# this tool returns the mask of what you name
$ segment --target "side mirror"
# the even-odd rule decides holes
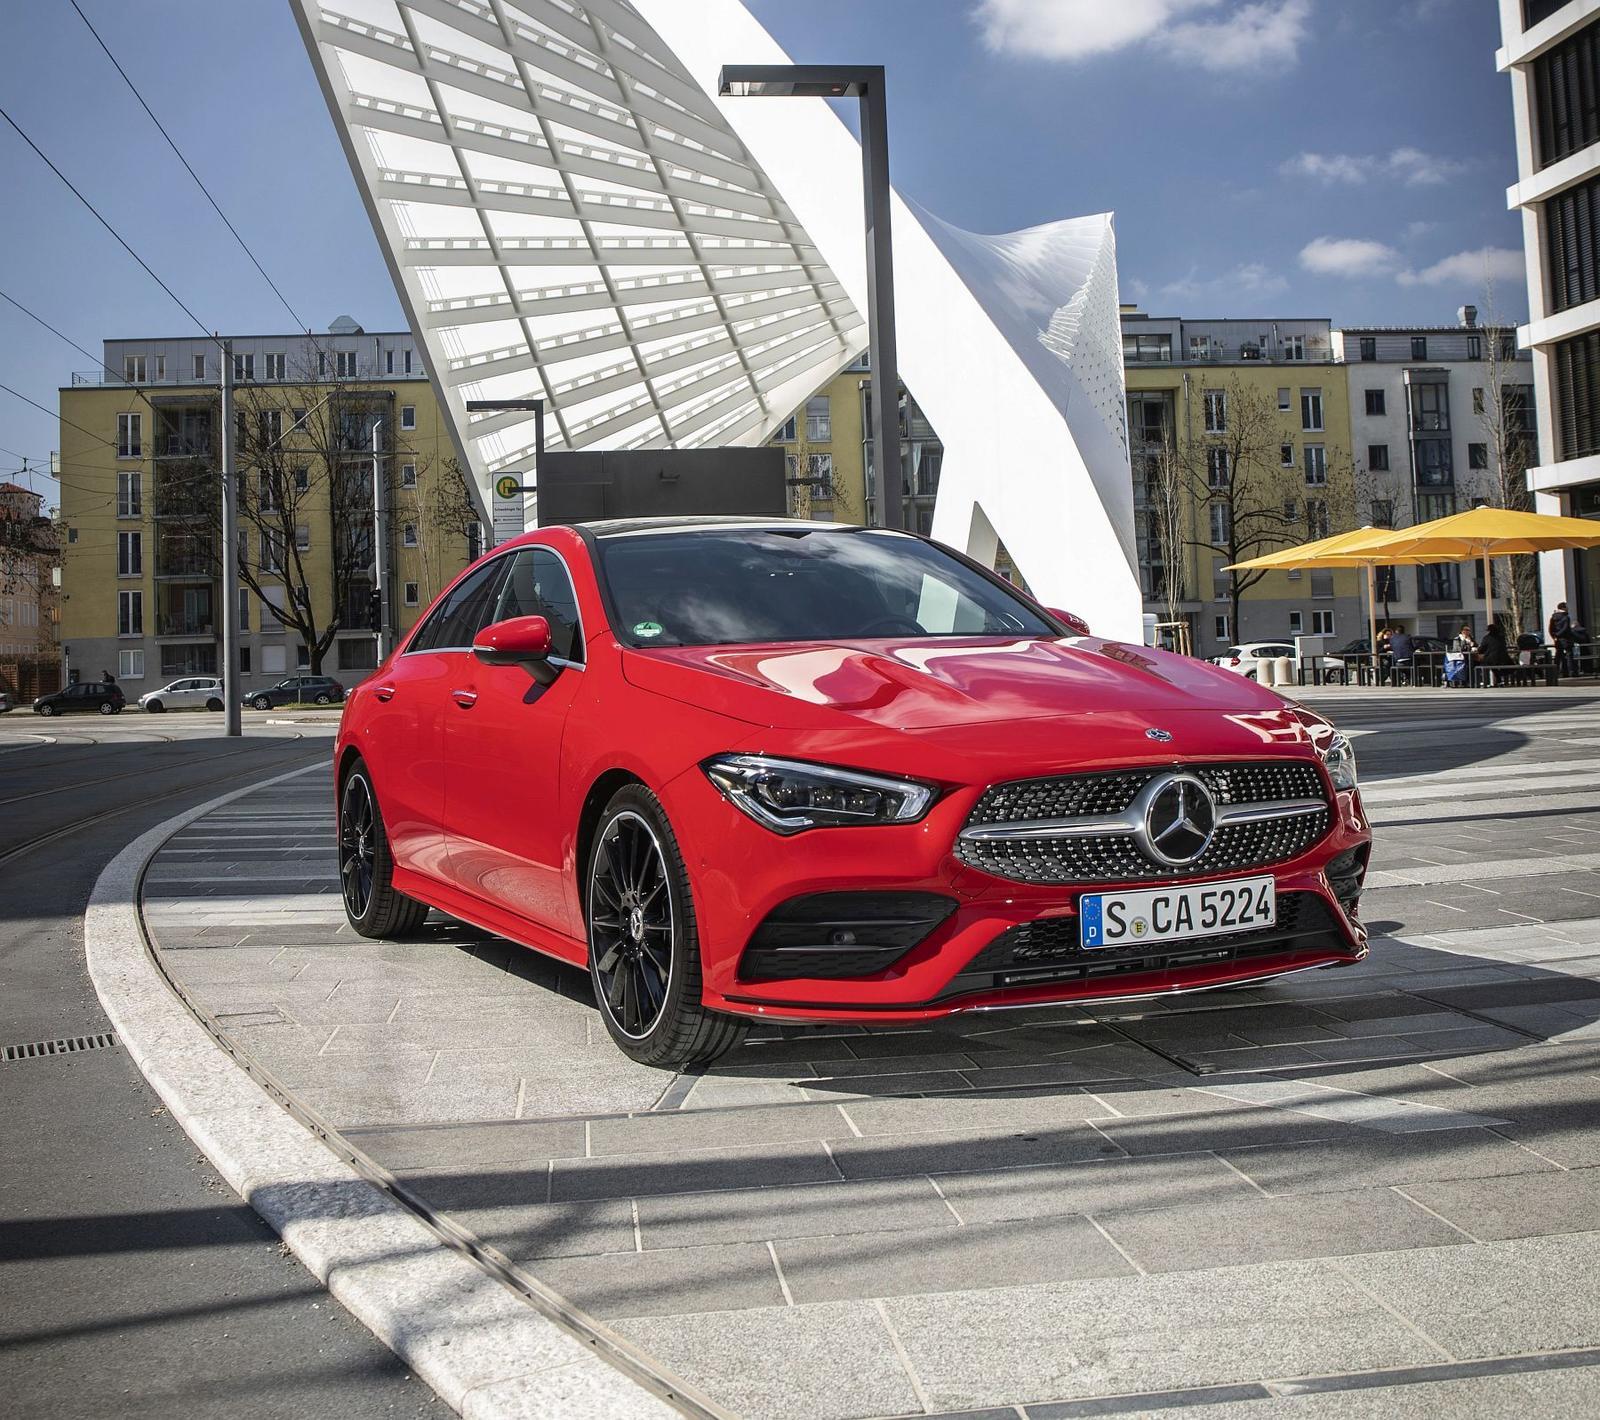
[[[548,685],[556,679],[559,671],[549,660],[552,644],[548,620],[540,616],[522,616],[494,623],[481,629],[474,639],[472,650],[475,657],[484,664],[498,666],[521,665],[540,685]]]
[[[1053,616],[1067,625],[1073,635],[1084,636],[1092,635],[1089,625],[1083,618],[1069,611],[1047,607],[1046,609]]]

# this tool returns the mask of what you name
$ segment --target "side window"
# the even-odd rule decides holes
[[[408,653],[413,652],[468,647],[479,629],[495,620],[496,595],[510,559],[497,557],[465,578],[436,607],[408,647]]]
[[[565,566],[557,554],[545,548],[526,548],[513,556],[509,573],[501,589],[493,619],[497,621],[528,615],[544,616],[550,624],[553,656],[582,664],[584,655],[576,596]]]

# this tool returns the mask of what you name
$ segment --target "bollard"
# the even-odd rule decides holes
[[[1275,670],[1274,681],[1277,686],[1287,686],[1295,682],[1293,657],[1278,657],[1275,662]]]
[[[1259,684],[1269,688],[1275,685],[1276,661],[1271,658],[1259,658],[1256,663],[1256,679]]]

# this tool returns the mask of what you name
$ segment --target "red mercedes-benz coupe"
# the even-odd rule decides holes
[[[1041,608],[1001,579],[942,546],[902,532],[802,522],[722,518],[616,521],[543,529],[501,546],[467,570],[348,703],[336,749],[339,863],[349,920],[366,937],[412,931],[431,907],[590,970],[602,1018],[619,1047],[641,1063],[677,1067],[714,1058],[737,1040],[750,1017],[787,1022],[912,1022],[968,1010],[1138,997],[1233,985],[1361,959],[1367,949],[1357,910],[1370,844],[1350,743],[1323,719],[1240,677],[1195,660],[1093,637],[1076,618]]]

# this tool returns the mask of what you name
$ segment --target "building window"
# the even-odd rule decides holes
[[[119,457],[136,458],[142,457],[142,415],[135,413],[118,414],[117,452]]]
[[[1593,331],[1555,344],[1554,416],[1556,424],[1558,457],[1563,461],[1600,453],[1600,331]]]
[[[1280,444],[1280,466],[1286,468],[1293,468],[1296,462],[1294,445],[1290,443]]]
[[[301,670],[307,670],[310,666],[310,649],[302,642],[296,642],[296,669]]]
[[[119,472],[117,476],[117,517],[122,518],[142,516],[142,475],[138,472]]]
[[[416,407],[412,405],[403,405],[400,411],[400,425],[403,430],[414,430],[416,426]]]
[[[266,675],[282,675],[287,669],[285,647],[281,644],[269,644],[262,647],[262,673]]]
[[[245,383],[254,381],[254,354],[237,354],[233,355],[233,378],[235,383]]]
[[[1292,407],[1292,389],[1288,387],[1279,387],[1277,393],[1277,405],[1279,412],[1288,413]]]
[[[281,381],[286,378],[286,356],[284,352],[266,353],[265,359],[266,365],[266,376],[267,380]]]
[[[417,527],[412,523],[406,523],[403,528],[402,542],[405,547],[413,548],[418,545]]]
[[[143,634],[142,605],[143,591],[123,591],[118,593],[118,636],[138,636]]]
[[[1170,363],[1172,359],[1171,334],[1143,335],[1131,335],[1125,333],[1122,338],[1123,354],[1126,363]]]
[[[121,680],[142,679],[145,673],[145,654],[143,648],[119,649],[118,656],[118,675]]]
[[[1220,501],[1214,501],[1209,504],[1209,526],[1211,543],[1216,546],[1225,547],[1229,544],[1232,531],[1230,504]]]
[[[142,575],[142,533],[136,531],[130,532],[125,531],[117,533],[118,553],[118,576],[135,576]]]
[[[1290,361],[1302,361],[1306,360],[1305,341],[1304,335],[1293,335],[1283,338],[1283,359]]]
[[[1467,335],[1467,358],[1473,361],[1482,360],[1482,348],[1481,337],[1476,333]]]
[[[1327,537],[1330,533],[1329,509],[1326,500],[1307,498],[1306,503],[1307,534],[1313,540]],[[1318,574],[1313,571],[1313,591],[1315,596],[1316,592]],[[1324,573],[1330,580],[1331,589],[1331,573]]]
[[[248,588],[240,587],[238,594],[238,629],[243,632],[248,632],[250,628],[250,592]]]
[[[142,384],[146,382],[146,357],[142,355],[124,355],[124,383],[133,384]]]
[[[1327,482],[1326,455],[1325,446],[1318,444],[1306,444],[1304,448],[1304,464],[1305,480],[1308,486],[1324,486]]]
[[[403,361],[403,373],[410,375],[413,369],[413,353],[410,349],[404,350]]]
[[[1488,445],[1484,442],[1473,442],[1468,444],[1468,464],[1470,470],[1485,470],[1489,468]]]
[[[796,442],[796,418],[792,414],[778,430],[774,437],[775,442],[786,443]]]
[[[809,397],[805,406],[806,438],[807,442],[831,442],[831,404],[830,397],[826,395]]]
[[[816,453],[808,455],[807,466],[807,476],[813,500],[831,501],[833,494],[833,458],[831,453]]]
[[[1207,478],[1208,487],[1215,490],[1228,489],[1230,482],[1230,455],[1228,449],[1217,447],[1206,448]]]
[[[1518,352],[1517,337],[1514,333],[1501,335],[1499,339],[1499,359],[1502,363],[1517,360]]]
[[[419,605],[420,599],[419,583],[415,581],[408,581],[403,584],[403,604],[412,607]]]
[[[1600,139],[1600,29],[1591,24],[1537,57],[1531,67],[1537,165],[1542,169]]]
[[[1365,411],[1367,415],[1375,417],[1386,415],[1386,391],[1381,389],[1366,389],[1365,394]]]
[[[1313,610],[1312,615],[1312,633],[1319,635],[1335,635],[1335,613],[1331,610]]]
[[[259,537],[260,551],[259,571],[266,573],[278,573],[282,571],[283,560],[282,534],[276,530],[262,529]]]
[[[395,353],[393,349],[385,350],[385,373],[392,375],[395,371]]]
[[[336,354],[337,367],[336,371],[338,378],[353,378],[356,374],[356,352],[350,351],[343,351]]]
[[[282,436],[282,411],[278,409],[268,409],[259,412],[259,429],[260,441],[264,449],[270,449],[278,443]]]
[[[1394,505],[1392,500],[1384,499],[1373,499],[1370,505],[1369,522],[1375,528],[1382,528],[1387,529],[1394,527]]]
[[[155,354],[153,358],[153,376],[155,381],[160,382],[166,379],[166,358],[164,354]]]
[[[1216,640],[1221,643],[1227,643],[1231,641],[1231,623],[1229,614],[1216,614],[1214,618],[1214,635]]]
[[[240,675],[251,675],[252,669],[251,648],[247,645],[240,645],[237,650]]]
[[[1225,433],[1227,428],[1226,390],[1205,390],[1204,395],[1204,425],[1206,433]]]
[[[1485,395],[1482,387],[1474,387],[1472,391],[1472,405],[1474,414],[1481,417],[1485,412]]]
[[[195,353],[192,357],[192,379],[202,382],[206,377],[205,353]]]
[[[1386,472],[1390,470],[1389,448],[1387,444],[1370,444],[1368,448],[1368,471],[1373,472]]]
[[[401,471],[401,487],[414,490],[417,484],[416,464],[402,464]]]
[[[1303,633],[1303,613],[1299,610],[1291,610],[1288,614],[1288,631],[1291,636],[1297,636]]]
[[[319,350],[317,357],[317,366],[319,379],[326,377],[327,367],[327,361],[326,352]]]
[[[296,525],[295,534],[295,546],[298,551],[304,552],[310,550],[310,532],[308,524],[301,523]]]
[[[1362,361],[1368,362],[1377,360],[1376,337],[1359,337],[1359,356]]]
[[[1306,432],[1319,432],[1324,428],[1323,419],[1323,393],[1321,389],[1301,389],[1301,404],[1302,426]]]
[[[1411,349],[1411,356],[1412,360],[1424,361],[1428,359],[1427,340],[1426,336],[1412,336],[1410,341]]]
[[[1433,433],[1447,432],[1450,428],[1448,387],[1443,383],[1416,383],[1412,387],[1412,405],[1413,427],[1418,431]]]

